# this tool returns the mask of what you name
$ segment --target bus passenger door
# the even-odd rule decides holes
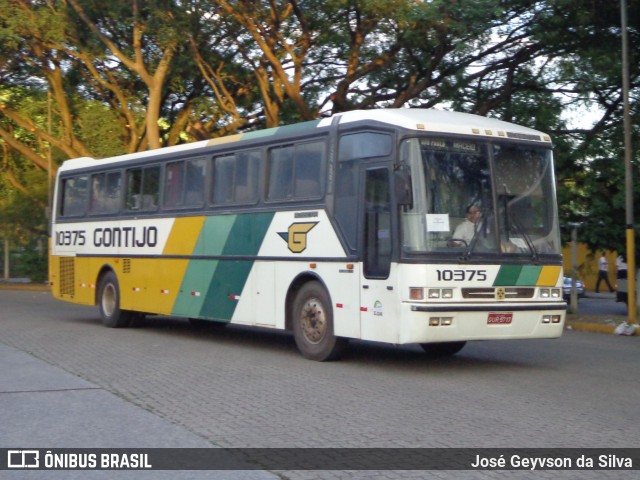
[[[398,310],[398,294],[396,290],[395,271],[391,264],[394,235],[392,225],[392,217],[389,168],[370,168],[364,171],[364,201],[361,205],[364,218],[363,227],[362,249],[361,290],[361,338],[369,340],[397,343],[399,337]]]

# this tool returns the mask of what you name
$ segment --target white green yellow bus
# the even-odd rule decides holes
[[[455,354],[469,341],[560,337],[567,309],[562,294],[563,277],[551,139],[541,131],[471,114],[422,109],[384,109],[348,112],[315,121],[105,159],[81,158],[65,161],[57,173],[52,222],[50,281],[55,298],[98,307],[104,325],[123,328],[147,314],[186,318],[197,324],[207,321],[291,330],[299,351],[307,358],[325,360],[336,358],[350,339],[420,345],[431,354]],[[455,233],[471,208],[475,222],[467,231],[467,238]]]

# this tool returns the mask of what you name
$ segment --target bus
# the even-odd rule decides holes
[[[351,339],[401,344],[418,344],[430,355],[453,355],[469,341],[560,337],[567,309],[562,292],[563,274],[551,138],[540,131],[485,117],[454,112],[409,108],[351,111],[318,120],[104,159],[82,158],[65,161],[57,171],[51,230],[50,280],[54,298],[97,307],[106,327],[126,327],[147,315],[179,317],[200,325],[208,321],[289,330],[302,356],[319,361],[337,358]],[[455,232],[473,216],[465,237]]]

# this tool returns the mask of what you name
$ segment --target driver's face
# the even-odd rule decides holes
[[[472,207],[467,213],[467,217],[471,222],[476,223],[479,221],[480,217],[480,209],[476,207]]]

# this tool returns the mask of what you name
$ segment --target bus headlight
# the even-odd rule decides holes
[[[429,326],[451,326],[453,322],[453,317],[430,317],[429,320]]]
[[[540,291],[540,297],[546,299],[552,298],[553,299],[558,299],[562,297],[561,290],[560,288],[541,288]]]
[[[560,315],[543,315],[542,319],[542,323],[545,324],[558,324],[561,322],[562,316]]]
[[[412,301],[437,300],[441,299],[450,300],[454,298],[454,288],[431,288],[413,287],[409,287],[409,299]]]

